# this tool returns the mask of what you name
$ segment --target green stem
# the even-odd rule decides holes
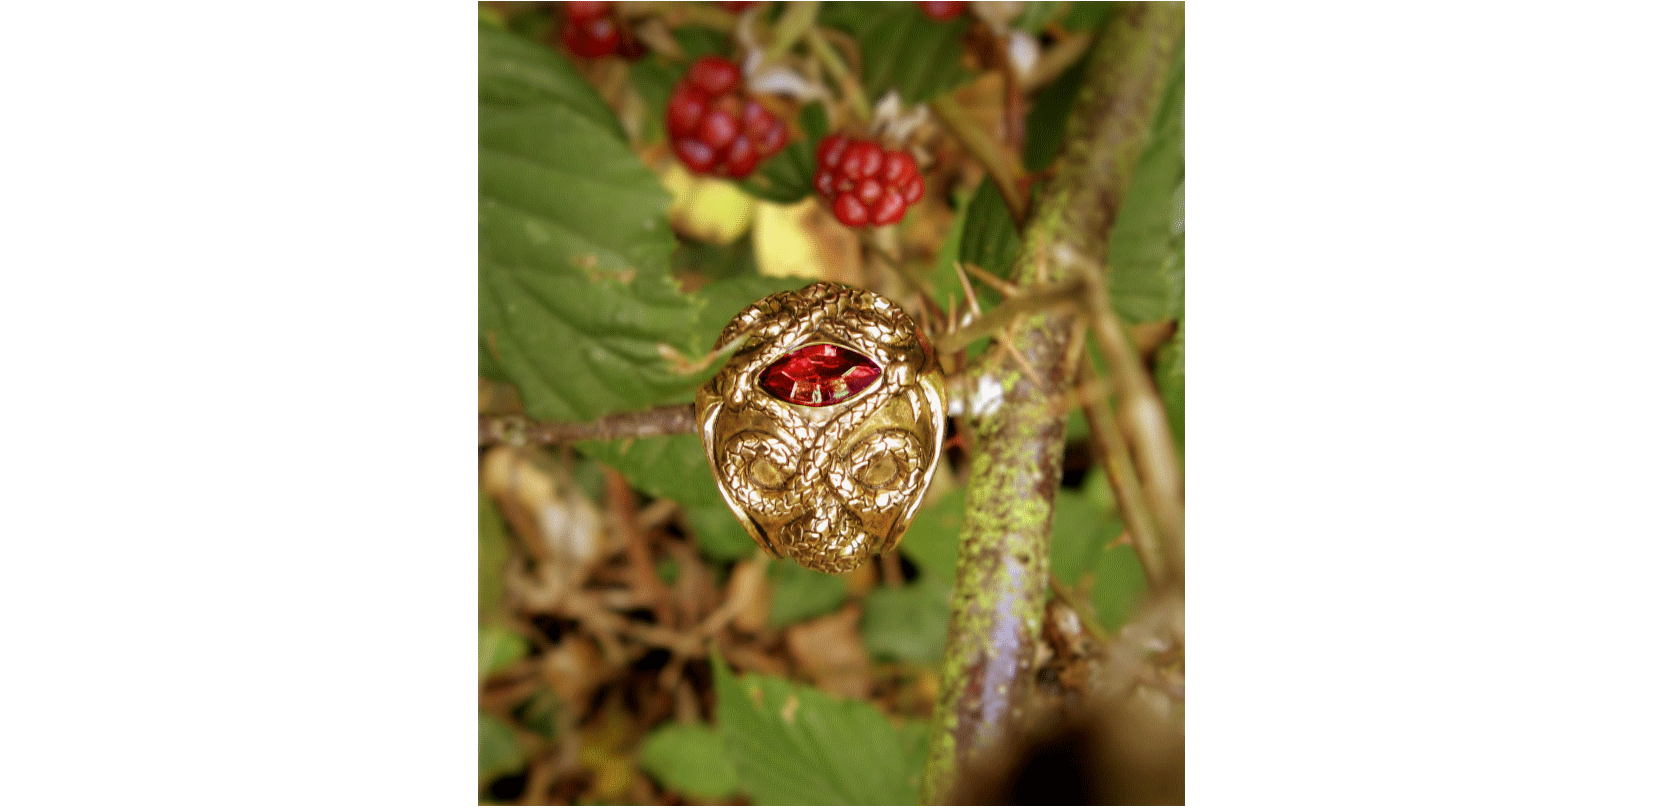
[[[777,61],[788,52],[798,39],[812,29],[818,10],[819,2],[812,0],[808,2],[794,2],[789,4],[774,28],[769,44],[764,55],[764,64],[771,64]]]
[[[818,28],[811,27],[804,35],[813,53],[823,66],[839,84],[845,100],[854,110],[859,120],[864,123],[872,119],[871,106],[862,86],[850,73],[843,60]]]
[[[1049,540],[1063,452],[1065,418],[1051,402],[1074,381],[1069,345],[1074,315],[1050,311],[1020,319],[1006,351],[985,353],[969,375],[966,423],[974,444],[941,685],[930,737],[923,796],[928,803],[951,802],[961,773],[1026,727],[1035,648],[1041,632],[1049,574]],[[1087,76],[1066,127],[1066,148],[1056,178],[1046,188],[1024,232],[1024,248],[1011,280],[1025,288],[1070,280],[1076,263],[1094,262],[1102,273],[1108,232],[1128,185],[1160,98],[1177,41],[1183,32],[1183,8],[1178,2],[1129,4],[1110,24],[1092,54]],[[1042,384],[1031,382],[1014,353],[1037,371]]]

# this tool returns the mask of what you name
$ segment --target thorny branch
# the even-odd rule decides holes
[[[1074,317],[1056,313],[1028,315],[1000,353],[978,366],[966,418],[975,443],[940,690],[930,736],[923,797],[927,803],[948,799],[965,771],[1023,728],[1047,592],[1049,541],[1064,438],[1063,418],[1050,403],[1055,391],[1075,382],[1069,347]],[[1176,44],[1183,30],[1183,9],[1178,3],[1129,3],[1112,21],[1091,53],[1087,78],[1071,112],[1056,178],[1047,186],[1024,230],[1024,246],[1012,278],[1019,287],[1029,288],[1102,273],[1107,240],[1162,93]],[[1126,355],[1133,353],[1124,331],[1109,335],[1095,321],[1093,329],[1116,369],[1114,381],[1139,389],[1126,375]],[[1048,384],[1038,387],[1017,369],[1021,355]],[[1108,317],[1108,295],[1090,287],[1092,309]],[[1118,387],[1124,410],[1139,399]],[[1142,463],[1163,472],[1161,459]]]

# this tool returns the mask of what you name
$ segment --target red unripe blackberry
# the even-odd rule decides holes
[[[762,160],[780,151],[787,141],[786,126],[757,101],[743,96],[741,92],[741,72],[735,64],[719,57],[707,56],[696,61],[674,89],[667,105],[666,120],[673,152],[694,173],[721,175],[738,178],[748,176]]]
[[[814,180],[815,191],[831,204],[835,217],[846,226],[887,225],[901,220],[907,208],[923,197],[923,182],[914,159],[905,151],[885,151],[875,142],[835,135],[823,139],[817,149],[817,168]]]
[[[967,4],[966,2],[918,2],[917,4],[925,14],[933,20],[946,21],[959,16],[964,10]]]
[[[637,59],[646,52],[640,43],[624,36],[622,27],[613,15],[613,2],[569,2],[565,4],[566,20],[561,31],[563,43],[573,54],[586,59],[594,59],[617,53],[627,59]]]
[[[608,15],[612,9],[612,2],[566,2],[565,7],[569,19],[580,20],[586,20],[593,19]]]

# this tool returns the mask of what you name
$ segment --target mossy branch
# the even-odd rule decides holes
[[[967,383],[966,421],[973,440],[972,463],[940,689],[930,737],[923,796],[926,803],[946,800],[963,771],[1024,726],[1036,643],[1041,633],[1049,575],[1049,542],[1064,445],[1065,418],[1051,402],[1077,378],[1069,342],[1076,315],[1056,311],[1033,314],[1017,321],[1006,350],[984,354]],[[1072,109],[1056,179],[1046,187],[1024,232],[1024,248],[1011,280],[1026,289],[1080,278],[1082,266],[1102,273],[1108,234],[1132,176],[1165,85],[1174,50],[1183,30],[1183,7],[1177,3],[1139,3],[1126,5],[1108,26],[1089,57],[1088,76]],[[1034,369],[1035,380],[1021,366]]]

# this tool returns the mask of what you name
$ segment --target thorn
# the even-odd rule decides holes
[[[963,271],[968,271],[976,276],[985,283],[994,288],[1005,298],[1010,298],[1021,294],[1022,290],[1016,285],[989,272],[974,264],[965,264]]]
[[[1017,363],[1020,369],[1037,388],[1044,388],[1045,386],[1038,373],[1029,361],[1016,350],[1009,350],[1009,354]],[[1005,346],[1016,337],[1014,333],[1016,323],[1012,322],[1001,333],[1001,346]]]
[[[978,318],[982,315],[979,303],[966,272],[965,268],[960,261],[954,261],[957,276],[967,297],[971,312]]]

